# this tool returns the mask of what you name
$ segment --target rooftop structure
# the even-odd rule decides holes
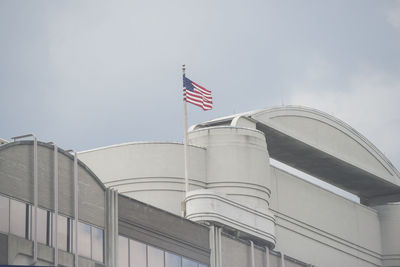
[[[98,258],[98,242],[87,239],[91,246],[90,253],[78,243],[78,253],[71,242],[67,244],[59,264],[65,266],[153,267],[218,267],[339,266],[400,266],[400,204],[400,174],[387,158],[368,140],[347,124],[320,111],[303,107],[287,106],[233,115],[194,125],[189,129],[189,191],[185,193],[183,145],[178,143],[158,142],[126,143],[79,152],[77,162],[73,156],[60,149],[52,150],[53,145],[38,142],[39,206],[47,211],[49,218],[56,214],[54,200],[52,168],[56,165],[51,153],[58,153],[60,183],[64,185],[60,193],[60,214],[72,223],[76,219],[92,233],[98,231],[104,235],[102,261]],[[0,146],[0,192],[8,201],[10,220],[14,217],[11,206],[14,200],[25,203],[28,210],[35,206],[34,199],[35,141],[18,141]],[[16,239],[14,227],[1,228],[0,245],[5,234],[8,240],[7,264],[19,263],[31,255],[33,237],[31,227]],[[270,164],[271,158],[359,196],[361,203],[356,203],[304,180],[291,173]],[[39,252],[43,264],[52,264],[56,259]],[[46,239],[42,249],[51,252],[54,244]],[[131,251],[141,249],[145,254],[137,258]],[[26,226],[33,218],[31,212],[25,214]],[[85,234],[72,228],[70,232],[78,234],[79,241]],[[74,189],[75,172],[78,174],[78,190]],[[73,197],[78,194],[78,206],[74,205]],[[27,243],[19,249],[18,241]],[[25,255],[23,259],[9,255]]]

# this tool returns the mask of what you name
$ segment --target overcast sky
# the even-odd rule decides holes
[[[244,1],[193,0],[145,1],[29,1],[1,0],[0,7],[0,137],[6,139],[16,135],[34,132],[40,140],[55,142],[65,149],[83,150],[130,141],[182,141],[183,132],[181,63],[187,64],[187,76],[213,91],[214,110],[205,112],[194,106],[189,107],[189,125],[226,115],[285,104],[302,105],[319,109],[337,117],[354,127],[385,153],[398,169],[400,168],[400,33],[400,1],[340,1]]]

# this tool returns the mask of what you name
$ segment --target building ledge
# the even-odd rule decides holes
[[[275,231],[275,219],[271,212],[266,213],[255,210],[238,203],[228,198],[228,196],[205,189],[201,189],[188,192],[186,199],[186,218],[199,222],[209,222],[220,225],[227,230],[233,229],[242,239],[247,239],[252,240],[258,244],[263,245],[267,245],[272,248],[274,247],[276,242]]]

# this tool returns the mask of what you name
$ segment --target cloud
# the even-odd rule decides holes
[[[328,113],[344,121],[353,127],[367,138],[387,156],[397,168],[400,168],[400,143],[398,140],[398,134],[400,131],[400,110],[398,106],[398,99],[400,99],[400,77],[377,69],[365,68],[343,78],[340,88],[335,87],[339,84],[329,82],[335,75],[335,68],[322,60],[310,66],[306,73],[305,78],[297,83],[292,85],[292,92],[290,99],[290,104],[302,105],[318,109]]]
[[[393,26],[395,28],[400,29],[400,1],[397,1],[395,6],[391,8],[386,11],[386,18],[387,22]]]

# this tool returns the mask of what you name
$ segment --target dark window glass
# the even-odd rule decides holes
[[[130,267],[139,267],[146,266],[147,253],[146,246],[146,245],[140,242],[132,240],[130,240]]]
[[[0,195],[0,232],[3,232],[8,233],[9,229],[9,199]]]

